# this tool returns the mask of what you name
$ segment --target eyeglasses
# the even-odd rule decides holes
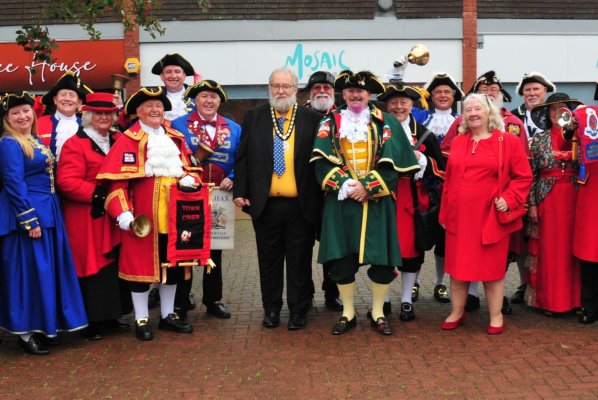
[[[498,94],[501,90],[498,88],[487,88],[481,87],[478,89],[478,93],[481,94]]]
[[[292,85],[284,84],[270,84],[269,87],[275,92],[276,92],[282,89],[284,92],[288,92],[289,91],[296,86]]]

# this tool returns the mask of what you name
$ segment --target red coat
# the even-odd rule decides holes
[[[508,246],[509,234],[522,226],[521,220],[505,225],[499,224],[494,203],[495,198],[499,195],[498,172],[499,131],[494,131],[489,139],[479,141],[474,149],[470,132],[454,137],[445,175],[439,221],[446,229],[446,247],[445,268],[452,278],[467,281],[475,280],[490,281],[504,278]],[[532,181],[532,175],[528,160],[518,139],[512,135],[504,134],[504,151],[503,188],[500,194],[511,208],[525,203]]]
[[[113,147],[100,168],[97,179],[108,181],[109,193],[106,202],[106,209],[114,219],[124,211],[132,211],[135,216],[143,214],[151,218],[151,233],[144,238],[139,238],[131,231],[121,231],[122,243],[119,264],[119,276],[127,281],[148,282],[158,282],[160,278],[160,261],[158,247],[158,222],[159,178],[145,176],[145,164],[146,160],[148,135],[137,122],[126,131]],[[179,149],[184,171],[195,175],[198,181],[197,173],[201,173],[201,168],[192,167],[189,160],[184,137],[180,132],[165,127],[166,133]]]
[[[584,183],[579,186],[576,203],[573,248],[573,254],[578,258],[585,261],[598,262],[598,226],[595,219],[595,205],[598,198],[598,163],[586,164],[586,172],[587,178]]]
[[[92,201],[97,184],[96,175],[106,155],[80,128],[77,134],[66,141],[62,149],[62,154],[57,170],[57,184],[60,196],[65,224],[78,276],[84,277],[96,274],[100,269],[114,261],[115,257],[113,250],[120,241],[120,231],[112,219],[107,215],[96,218],[91,217]]]
[[[520,140],[526,155],[529,156],[529,147],[527,135],[522,121],[505,108],[502,108],[501,113],[505,127],[505,132],[510,133],[520,138]],[[464,116],[460,115],[455,120],[447,132],[441,144],[441,149],[445,157],[449,156],[452,141],[458,133],[458,129]]]

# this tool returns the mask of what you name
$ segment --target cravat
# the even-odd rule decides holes
[[[274,134],[273,155],[274,171],[279,177],[283,175],[286,169],[285,165],[284,152],[284,141],[280,138],[278,134]],[[279,131],[282,133],[284,132],[284,123],[285,119],[285,117],[277,118],[277,123]]]
[[[216,122],[215,120],[207,121],[200,119],[200,123],[199,121],[200,126],[205,126],[210,125],[214,127],[216,127]]]

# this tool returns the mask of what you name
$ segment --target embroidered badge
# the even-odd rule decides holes
[[[135,164],[136,162],[136,154],[132,152],[126,152],[124,153],[123,154],[123,161],[121,161],[125,164]]]
[[[521,127],[519,125],[511,123],[510,123],[508,124],[507,125],[507,132],[512,134],[516,136],[520,136]]]
[[[320,125],[317,136],[320,138],[325,138],[329,136],[331,128],[330,126],[330,122],[329,121],[325,121],[320,124]]]
[[[594,109],[587,107],[587,114],[586,125],[584,128],[584,135],[588,137],[592,140],[598,139],[598,118]]]
[[[390,129],[388,125],[384,125],[383,130],[382,140],[382,144],[383,144],[389,139],[392,137],[392,134]]]

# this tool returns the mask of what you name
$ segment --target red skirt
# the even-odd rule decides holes
[[[580,307],[580,269],[578,261],[573,255],[574,216],[577,192],[569,177],[563,176],[557,180],[554,186],[538,206],[538,230],[537,237],[531,237],[529,250],[531,257],[529,283],[532,290],[529,304],[544,310],[555,312],[565,312]]]

